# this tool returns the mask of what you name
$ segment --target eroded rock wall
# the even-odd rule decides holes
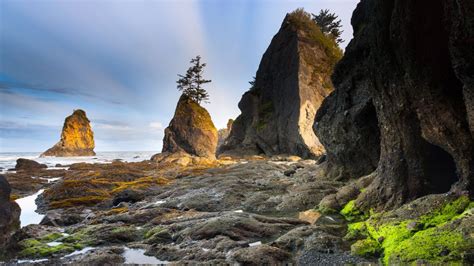
[[[473,162],[474,147],[472,125],[473,58],[474,1],[422,0],[418,1],[400,0],[379,1],[373,0],[362,0],[352,16],[354,36],[336,70],[333,79],[335,90],[325,101],[317,116],[315,130],[328,152],[329,173],[347,178],[361,176],[377,169],[377,175],[374,181],[357,200],[358,205],[367,207],[392,208],[423,195],[433,193],[469,191],[472,196]]]

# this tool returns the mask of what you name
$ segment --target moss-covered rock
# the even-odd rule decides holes
[[[366,221],[349,225],[348,232],[345,239],[354,239],[366,235],[366,239],[352,244],[352,253],[363,256],[375,247],[374,241],[378,243],[383,255],[383,264],[390,264],[420,262],[437,263],[468,262],[468,252],[474,248],[474,226],[473,205],[467,196],[432,195],[421,198],[392,211],[374,214]],[[353,206],[347,206],[345,213],[353,213]]]
[[[352,245],[351,248],[351,254],[363,257],[372,257],[380,255],[382,251],[382,249],[380,245],[376,240],[370,238],[366,238],[368,239],[359,240]]]

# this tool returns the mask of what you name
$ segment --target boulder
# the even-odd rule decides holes
[[[334,66],[342,54],[334,40],[325,36],[307,13],[300,9],[286,16],[279,31],[273,38],[260,63],[252,88],[244,94],[239,104],[241,115],[235,120],[229,137],[221,148],[220,153],[249,155],[264,153],[268,155],[286,154],[295,155],[306,158],[318,156],[324,153],[324,149],[312,129],[314,119],[322,101],[333,89],[330,77]]]
[[[324,102],[316,117],[314,129],[327,150],[329,175],[347,178],[364,176],[377,169],[375,180],[357,199],[356,206],[368,208],[390,209],[424,195],[432,193],[457,192],[467,191],[473,195],[474,165],[473,115],[474,65],[474,1],[444,1],[440,0],[398,1],[361,0],[351,19],[355,36],[347,47],[344,57],[338,64],[332,77],[335,90]]]
[[[22,158],[18,158],[16,162],[15,170],[34,170],[47,168],[47,165],[45,164],[41,164],[33,160],[26,159]]]
[[[215,156],[218,139],[217,129],[215,127],[207,110],[191,99],[183,94],[179,99],[174,116],[169,125],[165,130],[165,135],[163,141],[163,153],[175,153],[184,152],[194,156],[203,157],[213,159],[217,158]]]
[[[6,255],[6,252],[11,240],[11,238],[14,232],[19,229],[20,225],[19,219],[21,210],[17,203],[10,200],[11,189],[9,183],[3,175],[0,175],[0,257]]]
[[[72,115],[68,116],[65,120],[62,131],[60,141],[51,148],[44,152],[40,157],[51,156],[61,157],[78,156],[94,156],[95,154],[94,150],[95,146],[94,139],[94,135],[90,125],[90,122],[83,110],[74,110]]]

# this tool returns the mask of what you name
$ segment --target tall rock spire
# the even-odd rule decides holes
[[[78,156],[94,156],[95,154],[94,150],[95,146],[94,139],[94,135],[90,125],[90,122],[83,110],[74,110],[72,115],[68,116],[65,120],[61,135],[60,141],[51,148],[44,152],[41,156],[55,156],[59,157]]]
[[[310,15],[302,10],[298,10],[286,16],[279,31],[273,38],[260,63],[253,86],[249,91],[244,94],[239,104],[242,113],[235,121],[229,137],[220,149],[220,153],[229,153],[252,154],[263,152],[268,155],[281,154],[291,154],[306,157],[314,157],[322,154],[324,149],[312,129],[316,113],[323,100],[333,89],[330,77],[334,66],[342,54],[335,41],[324,35],[316,24],[311,19]]]

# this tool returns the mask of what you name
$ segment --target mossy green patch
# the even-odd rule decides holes
[[[388,264],[410,262],[414,262],[418,260],[428,261],[432,263],[452,262],[461,261],[463,252],[469,250],[469,245],[460,232],[450,230],[446,228],[441,229],[433,227],[416,233],[410,238],[397,243],[388,249],[386,247],[384,262]]]
[[[368,239],[359,240],[352,245],[351,248],[351,253],[358,256],[365,257],[372,257],[380,255],[382,251],[382,249],[380,245],[376,240],[370,238],[366,238]]]
[[[48,240],[52,237],[49,235],[40,240],[34,239],[26,239],[19,242],[19,245],[21,249],[19,253],[19,257],[26,258],[36,258],[47,257],[52,256],[56,254],[64,254],[72,252],[76,249],[78,249],[76,246],[65,243],[60,244],[55,246],[50,246],[46,243],[52,242]]]
[[[365,222],[355,222],[357,223],[352,223],[348,225],[348,230],[345,237],[343,238],[346,240],[355,240],[364,238],[368,237],[368,234],[366,224]]]
[[[470,205],[470,201],[468,196],[462,196],[457,199],[451,202],[432,212],[427,215],[421,217],[421,223],[423,223],[425,228],[436,226],[451,220],[457,216],[463,213],[464,210]]]
[[[368,215],[357,208],[355,204],[355,200],[351,200],[346,204],[340,212],[340,214],[344,216],[346,220],[351,222],[356,221],[362,221],[367,219]]]
[[[421,260],[430,263],[461,262],[463,254],[474,246],[473,241],[469,236],[473,233],[466,233],[467,227],[471,227],[467,221],[462,219],[468,219],[473,205],[467,196],[461,196],[426,214],[418,217],[414,215],[412,219],[404,219],[392,212],[373,214],[368,221],[350,224],[348,228],[347,240],[356,239],[361,236],[360,231],[368,236],[365,240],[354,243],[352,248],[353,254],[364,256],[376,248],[373,240],[377,242],[382,251],[384,264],[411,263]],[[351,216],[354,207],[351,203],[345,206],[344,216]],[[412,210],[415,215],[416,210]]]

